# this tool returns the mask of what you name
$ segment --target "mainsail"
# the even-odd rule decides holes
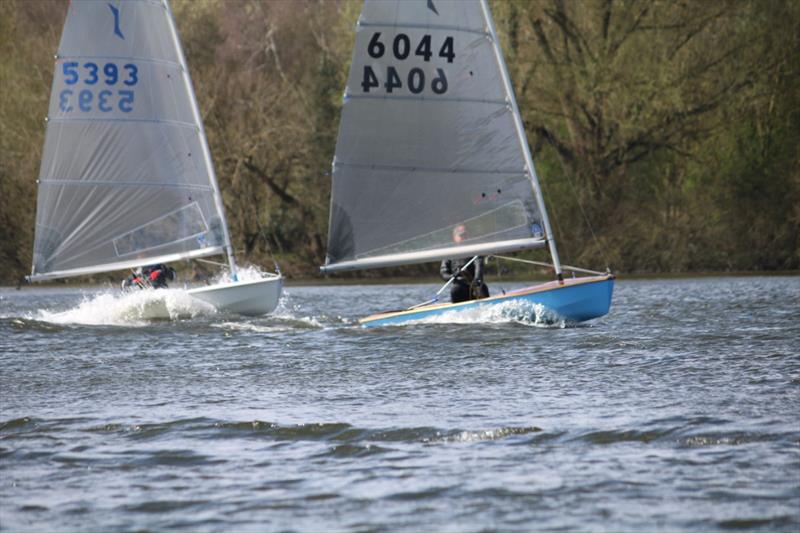
[[[484,0],[366,0],[358,23],[353,59],[347,83],[334,161],[328,251],[325,271],[387,266],[515,250],[544,246],[552,235],[511,86],[487,5]]]
[[[172,15],[166,0],[73,0],[70,5],[55,63],[44,150],[40,168],[32,280],[78,275],[227,252],[232,261],[230,242],[221,199],[186,63],[181,49]]]

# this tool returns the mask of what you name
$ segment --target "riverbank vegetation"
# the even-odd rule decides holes
[[[664,272],[800,269],[800,3],[789,0],[719,0],[715,2],[504,0],[491,3],[564,263],[625,272]],[[360,1],[175,0],[172,4],[202,112],[239,260],[268,266],[274,256],[289,275],[312,277],[324,260],[332,159]],[[38,175],[53,63],[68,2],[9,0],[0,3],[0,169],[0,281],[13,282],[30,270]],[[429,267],[372,271],[370,276],[415,274]]]

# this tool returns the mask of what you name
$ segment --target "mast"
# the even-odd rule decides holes
[[[221,195],[218,184],[205,133],[204,126],[200,113],[187,64],[178,35],[173,15],[167,0],[163,0],[163,5],[166,11],[170,34],[178,55],[183,73],[183,80],[189,95],[193,115],[198,128],[198,134],[200,138],[200,143],[205,163],[209,173],[210,181],[214,191],[214,201],[221,218],[225,249],[230,269],[230,276],[232,280],[237,281],[237,269]]]
[[[526,165],[539,209],[542,215],[545,234],[558,281],[563,282],[563,275],[554,237],[535,169],[513,89],[511,85],[507,67],[500,49],[499,42],[491,15],[486,0],[480,0],[482,10],[491,38],[496,60],[500,68],[501,75],[506,94],[512,113],[517,135],[525,160]]]

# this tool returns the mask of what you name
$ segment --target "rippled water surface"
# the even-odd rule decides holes
[[[352,325],[357,316],[428,299],[434,285],[289,287],[277,315],[255,320],[217,314],[176,291],[122,297],[110,290],[46,289],[0,290],[0,530],[152,531],[185,528],[192,531],[483,530],[702,531],[754,529],[797,532],[800,527],[800,277],[618,281],[611,313],[587,327],[542,327],[498,315],[474,316],[457,324],[427,324],[362,330]],[[153,321],[144,318],[154,305],[166,310],[173,319]]]

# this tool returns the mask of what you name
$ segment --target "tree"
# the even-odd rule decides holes
[[[776,48],[768,49],[759,44],[775,29],[765,21],[754,17],[766,2],[740,2],[692,3],[600,0],[580,2],[540,0],[496,3],[497,13],[506,36],[519,103],[553,196],[562,201],[572,191],[599,230],[602,248],[609,250],[616,266],[626,269],[680,270],[689,266],[688,239],[699,238],[690,192],[700,178],[693,162],[703,158],[711,140],[731,128],[730,119],[744,94],[757,98],[754,88],[765,69],[786,59]],[[581,253],[575,247],[590,240],[587,232],[578,230],[580,217],[574,209],[569,213],[570,224],[561,226],[568,252],[582,261],[599,258],[600,249],[588,247]],[[775,1],[779,11],[792,11],[787,20],[797,20],[796,8]],[[549,177],[560,173],[560,183]]]

